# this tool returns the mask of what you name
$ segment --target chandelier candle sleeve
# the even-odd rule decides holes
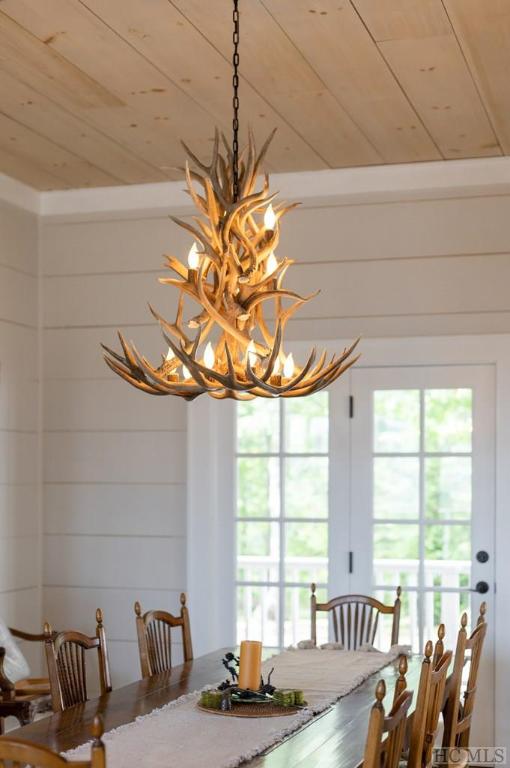
[[[238,684],[241,689],[248,689],[254,691],[258,691],[260,686],[261,676],[262,643],[259,641],[251,641],[247,640],[240,643],[240,653],[239,676]]]

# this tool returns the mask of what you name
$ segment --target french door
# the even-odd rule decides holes
[[[390,367],[358,368],[351,373],[351,435],[350,540],[351,558],[350,591],[377,595],[384,602],[393,602],[397,586],[403,587],[400,641],[411,644],[416,652],[422,650],[426,640],[435,638],[438,623],[444,622],[447,628],[446,647],[454,648],[461,613],[468,611],[471,626],[476,623],[481,600],[487,601],[489,625],[493,619],[492,607],[494,587],[494,453],[495,449],[494,374],[492,366],[464,366]],[[489,637],[477,710],[486,712],[486,723],[479,723],[480,737],[490,742],[492,703],[492,633]],[[388,645],[390,627],[380,628],[380,646]]]

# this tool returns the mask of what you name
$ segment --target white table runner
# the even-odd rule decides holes
[[[263,666],[264,678],[273,666],[272,684],[282,688],[296,688],[304,690],[309,707],[294,715],[275,718],[245,718],[224,717],[199,711],[196,705],[201,693],[195,692],[180,698],[149,714],[105,734],[108,768],[212,768],[234,768],[279,742],[336,701],[350,692],[367,678],[397,658],[402,649],[395,647],[388,653],[360,651],[354,652],[334,650],[288,650],[266,661]],[[90,749],[88,743],[65,754],[67,758],[87,759]]]

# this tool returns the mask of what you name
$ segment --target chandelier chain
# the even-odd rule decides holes
[[[239,85],[239,15],[238,0],[233,0],[233,57],[232,61],[233,67],[233,76],[232,80],[233,90],[233,119],[232,123],[233,135],[232,147],[233,189],[233,199],[235,203],[239,200],[239,171],[238,167],[239,153],[239,141],[238,137],[239,131],[239,97],[238,93]]]

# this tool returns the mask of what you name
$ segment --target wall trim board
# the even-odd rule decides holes
[[[510,193],[510,157],[494,157],[348,168],[276,174],[272,175],[272,187],[280,192],[281,198],[302,200],[305,206],[326,205],[332,201],[341,204],[380,202],[401,199],[445,198]],[[109,187],[38,192],[6,176],[0,175],[0,199],[38,214],[46,220],[101,218],[112,217],[124,218],[136,212],[146,215],[158,215],[169,210],[187,212],[192,209],[182,181]]]
[[[32,213],[40,214],[41,210],[41,193],[25,184],[4,174],[0,173],[0,200]]]

